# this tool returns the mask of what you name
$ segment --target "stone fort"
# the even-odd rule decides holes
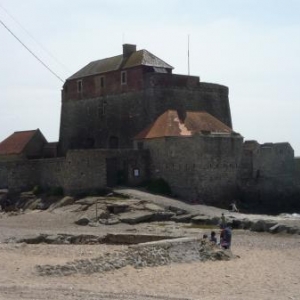
[[[234,199],[238,199],[245,207],[262,207],[270,209],[296,209],[300,207],[300,159],[294,157],[294,150],[288,142],[259,144],[255,141],[245,141],[242,135],[233,130],[228,93],[228,88],[222,85],[202,82],[199,77],[173,74],[173,67],[147,50],[137,50],[135,45],[123,44],[123,54],[91,62],[66,80],[62,90],[60,132],[58,142],[49,143],[39,129],[16,132],[0,143],[0,188],[7,188],[11,191],[21,191],[31,189],[35,186],[48,187],[61,187],[66,194],[76,194],[82,192],[90,192],[119,185],[138,186],[147,181],[163,178],[170,186],[173,194],[186,201],[219,206],[225,206]]]

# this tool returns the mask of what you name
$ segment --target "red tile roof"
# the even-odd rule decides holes
[[[32,138],[39,130],[37,129],[38,130],[23,131],[15,132],[7,138],[0,143],[0,155],[19,154],[21,154],[24,149],[28,143]]]
[[[194,112],[190,111],[186,112],[184,119],[179,117],[178,112],[174,110],[168,110],[160,116],[148,127],[137,135],[134,139],[147,139],[160,137],[175,136],[191,136],[197,133],[229,133],[233,132],[231,128],[226,125],[208,113],[206,112]]]

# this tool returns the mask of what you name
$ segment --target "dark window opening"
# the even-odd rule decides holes
[[[107,103],[105,99],[104,101],[100,101],[102,102],[98,104],[97,111],[98,117],[101,118],[101,117],[106,115],[107,109]]]
[[[101,76],[100,79],[100,87],[103,88],[104,88],[105,84],[105,81],[104,76]]]
[[[102,114],[103,116],[106,115],[106,110],[107,102],[104,100],[102,103]]]
[[[80,93],[82,92],[83,85],[82,80],[78,80],[77,83],[77,92]]]
[[[122,71],[121,74],[121,84],[126,84],[127,82],[127,75],[126,71]]]

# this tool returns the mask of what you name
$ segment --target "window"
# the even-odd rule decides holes
[[[99,94],[104,90],[106,82],[105,77],[106,76],[103,75],[99,76],[95,76],[94,78],[95,90],[96,94]]]
[[[105,80],[104,76],[101,76],[100,79],[100,87],[103,88],[104,88],[105,84]]]
[[[78,80],[77,83],[77,92],[80,93],[82,92],[82,86],[83,88],[82,80]]]
[[[123,85],[127,84],[127,72],[126,71],[122,71],[121,74],[121,84]]]
[[[107,103],[105,99],[102,103],[102,116],[106,115],[106,109]]]
[[[98,113],[98,117],[100,118],[106,115],[106,110],[107,102],[108,101],[105,100],[101,101],[98,105],[98,109],[97,107]]]

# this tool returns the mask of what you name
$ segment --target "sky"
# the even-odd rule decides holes
[[[300,157],[300,140],[298,131],[300,127],[300,98],[299,94],[300,78],[300,0],[146,0],[47,0],[0,0],[0,142],[16,131],[40,129],[50,143],[59,139],[61,95],[63,81],[90,62],[96,60],[121,54],[123,43],[137,44],[137,49],[146,49],[174,67],[173,74],[188,74],[188,38],[189,36],[190,75],[199,76],[201,81],[221,84],[229,87],[229,97],[234,130],[242,135],[245,140],[256,140],[260,143],[273,142],[289,142],[295,150],[295,155]],[[23,45],[14,37],[12,33],[21,41]]]

